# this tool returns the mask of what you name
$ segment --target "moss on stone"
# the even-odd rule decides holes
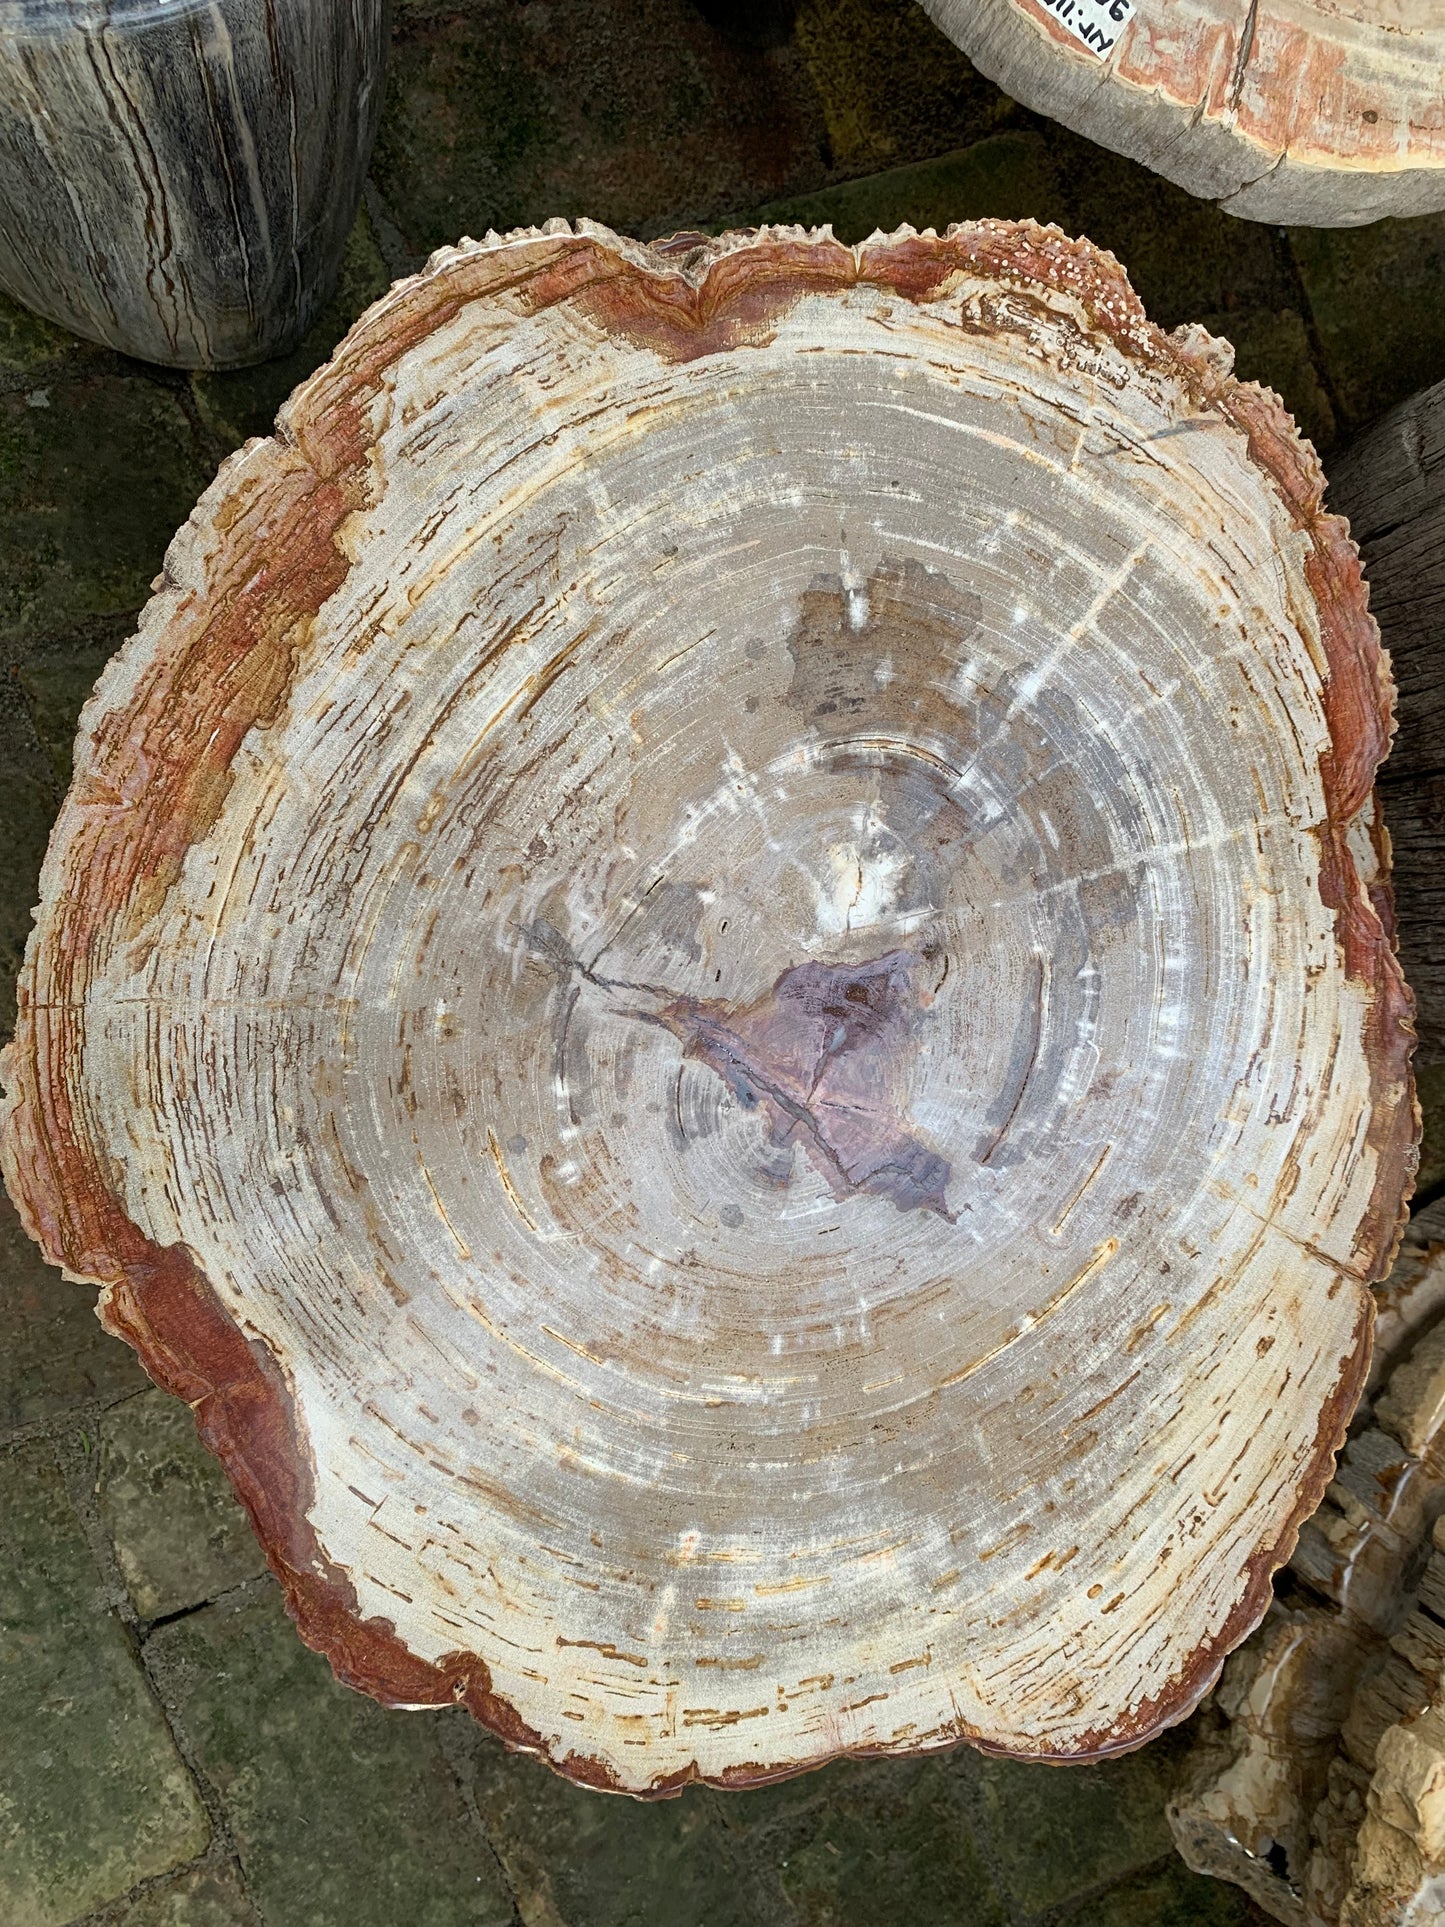
[[[388,1710],[338,1684],[324,1661],[301,1643],[270,1580],[166,1624],[149,1639],[145,1651],[199,1767],[222,1797],[249,1891],[265,1921],[393,1927],[510,1927],[513,1905],[493,1859],[437,1747],[437,1716]]]
[[[192,1607],[264,1571],[265,1559],[220,1464],[200,1443],[193,1414],[185,1404],[157,1389],[114,1406],[101,1421],[96,1486],[101,1516],[112,1538],[119,1567],[139,1616],[154,1620]]]
[[[1238,1887],[1193,1873],[1176,1858],[1156,1871],[1108,1891],[1067,1916],[1067,1927],[1273,1927],[1268,1918]]]
[[[39,739],[27,704],[14,640],[0,637],[0,818],[6,829],[0,841],[0,1033],[8,1036],[14,1024],[16,983],[32,924],[32,910],[38,896],[38,876],[61,792],[53,765]]]
[[[1416,1087],[1422,1113],[1423,1126],[1416,1194],[1422,1199],[1433,1198],[1445,1185],[1445,1063],[1418,1063],[1415,1068]]]
[[[68,1282],[44,1260],[22,1228],[11,1201],[0,1191],[0,1376],[0,1439],[28,1426],[49,1423],[94,1402],[108,1403],[143,1388],[147,1382],[130,1348],[105,1333],[95,1315],[95,1290]]]
[[[10,1927],[57,1927],[202,1852],[210,1836],[205,1813],[117,1620],[106,1609],[96,1568],[48,1446],[34,1445],[0,1458],[0,1918]]]
[[[34,636],[71,628],[87,618],[140,608],[162,563],[168,542],[210,477],[211,461],[197,444],[177,386],[135,367],[52,383],[48,388],[0,395],[0,637]]]
[[[562,1779],[539,1761],[507,1753],[498,1742],[484,1738],[476,1748],[473,1783],[481,1816],[502,1863],[524,1920],[566,1923],[566,1927],[728,1927],[765,1927],[770,1915],[754,1857],[743,1853],[720,1821],[718,1798],[705,1789],[689,1789],[678,1799],[652,1804],[604,1798]]]
[[[830,164],[853,174],[940,154],[978,140],[1023,117],[1015,103],[981,75],[913,0],[799,0],[795,37],[823,107],[828,132]]]
[[[48,380],[69,378],[102,364],[107,365],[120,361],[110,351],[71,334],[55,324],[26,309],[6,295],[0,293],[0,392],[34,388]]]
[[[716,8],[713,22],[687,0],[526,0],[479,0],[445,7],[405,0],[398,13],[387,102],[373,163],[375,179],[408,245],[419,254],[468,234],[585,215],[645,237],[715,221],[784,193],[823,184],[828,168],[823,111],[797,45],[762,44],[750,31],[728,31],[727,9]]]
[[[231,1866],[195,1868],[141,1895],[107,1922],[107,1927],[257,1927],[257,1917]]]
[[[135,613],[130,611],[96,618],[63,632],[27,638],[15,666],[16,679],[28,705],[30,720],[54,775],[58,796],[70,782],[74,745],[80,713],[107,662],[135,628]],[[0,748],[0,772],[3,768],[4,751]]]
[[[984,1759],[980,1771],[980,1841],[996,1869],[1016,1917],[1030,1916],[1066,1904],[1171,1856],[1173,1845],[1164,1810],[1179,1758],[1177,1739],[1167,1739],[1117,1761],[1063,1769],[999,1759]]]
[[[798,1813],[777,1840],[778,1877],[801,1927],[852,1927],[853,1922],[898,1919],[916,1927],[1002,1927],[1008,1918],[975,1837],[967,1794],[977,1762],[959,1757],[840,1766],[829,1770],[828,1798]]]
[[[988,217],[1063,221],[1069,211],[1058,187],[1047,143],[1036,132],[1019,131],[1000,134],[932,159],[835,184],[816,193],[764,206],[754,217],[758,222],[795,223],[811,227],[830,224],[840,239],[854,244],[875,231],[889,232],[904,224],[943,231],[952,223]]]

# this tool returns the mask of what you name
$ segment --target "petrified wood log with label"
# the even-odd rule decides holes
[[[1140,162],[1235,214],[1264,221],[1330,226],[1429,212],[1445,206],[1445,11],[1436,0],[921,0],[929,14],[985,74],[1028,106]]]
[[[1408,995],[1393,953],[1372,780],[1389,741],[1391,691],[1352,547],[1278,401],[1232,379],[1222,344],[1151,327],[1114,260],[1049,229],[988,223],[849,246],[791,229],[649,248],[565,224],[447,251],[376,306],[284,409],[277,435],[232,458],[172,546],[158,593],[85,712],[7,1060],[6,1177],[50,1256],[103,1286],[103,1317],[195,1411],[254,1518],[301,1630],[350,1682],[406,1706],[455,1701],[581,1781],[644,1793],[768,1779],[846,1752],[906,1752],[966,1740],[1019,1755],[1083,1760],[1135,1745],[1189,1711],[1269,1602],[1271,1577],[1319,1500],[1369,1362],[1370,1282],[1388,1265],[1414,1160]]]

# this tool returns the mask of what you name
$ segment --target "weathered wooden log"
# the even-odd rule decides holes
[[[1390,1278],[1379,1290],[1382,1346],[1392,1361],[1372,1411],[1361,1415],[1319,1512],[1306,1524],[1266,1623],[1229,1661],[1214,1702],[1215,1720],[1196,1745],[1188,1786],[1169,1811],[1176,1842],[1191,1867],[1237,1883],[1287,1927],[1415,1927],[1434,1918],[1429,1896],[1445,1897],[1445,1835],[1440,1829],[1445,1750],[1438,1742],[1441,1669],[1445,1659],[1445,1203],[1436,1203],[1412,1219]],[[1435,1785],[1434,1812],[1415,1795]]]
[[[225,367],[284,353],[298,342],[332,291],[345,239],[356,214],[383,96],[389,13],[387,0],[0,0],[0,289],[72,331],[148,361],[183,367]]]
[[[1331,226],[1430,212],[1445,206],[1445,12],[1432,0],[1085,0],[921,0],[930,15],[982,72],[1022,102],[1240,216],[1270,222]]]
[[[1394,882],[1402,957],[1417,998],[1421,1056],[1432,1061],[1445,1060],[1445,382],[1423,391],[1385,417],[1375,428],[1329,460],[1330,505],[1347,516],[1366,565],[1371,605],[1391,657],[1398,692],[1398,732],[1382,788],[1394,851]]]
[[[1408,997],[1389,937],[1373,775],[1389,741],[1391,690],[1352,548],[1278,400],[1233,380],[1223,344],[1151,326],[1115,261],[1050,229],[989,222],[849,246],[791,229],[649,248],[565,223],[447,251],[373,308],[261,441],[231,459],[171,548],[159,591],[85,712],[6,1061],[5,1174],[31,1230],[65,1269],[103,1284],[103,1317],[195,1411],[254,1518],[302,1631],[352,1684],[411,1707],[455,1702],[581,1781],[642,1793],[765,1780],[839,1755],[974,1743],[1023,1756],[1087,1760],[1138,1744],[1190,1710],[1269,1602],[1271,1577],[1319,1500],[1369,1362],[1370,1281],[1388,1266],[1414,1159]]]

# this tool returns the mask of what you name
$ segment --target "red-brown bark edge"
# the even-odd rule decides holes
[[[806,296],[866,282],[923,305],[961,287],[1013,298],[990,312],[988,326],[1026,327],[1030,305],[1062,292],[1076,303],[1080,336],[1104,334],[1134,361],[1182,380],[1195,405],[1236,425],[1311,547],[1307,566],[1328,663],[1321,890],[1335,917],[1345,967],[1368,991],[1372,1124],[1381,1173],[1354,1251],[1360,1281],[1382,1277],[1392,1258],[1413,1173],[1418,1121],[1409,1072],[1411,999],[1394,953],[1387,881],[1362,889],[1347,838],[1392,735],[1392,685],[1345,523],[1323,512],[1322,472],[1275,396],[1233,381],[1198,341],[1153,326],[1113,256],[1032,223],[978,222],[939,236],[903,233],[850,250],[828,236],[783,229],[647,251],[597,230],[549,230],[445,253],[378,303],[284,409],[274,441],[251,444],[224,466],[172,550],[139,634],[107,672],[85,716],[76,773],[44,867],[42,904],[20,988],[17,1032],[0,1065],[7,1087],[2,1154],[7,1184],[30,1234],[68,1275],[102,1285],[102,1322],[134,1347],[154,1381],[192,1405],[203,1440],[224,1462],[304,1641],[326,1656],[341,1680],[392,1706],[462,1704],[511,1746],[540,1754],[577,1783],[623,1791],[608,1766],[575,1752],[559,1759],[493,1687],[479,1655],[419,1660],[384,1618],[362,1618],[350,1579],[322,1551],[308,1517],[315,1479],[305,1428],[275,1357],[239,1327],[185,1248],[159,1248],[127,1216],[103,1149],[90,1143],[72,1107],[68,1071],[81,1062],[81,1012],[91,961],[143,936],[193,844],[217,819],[242,737],[280,715],[312,620],[348,573],[341,525],[379,488],[367,454],[388,410],[387,373],[406,351],[483,296],[528,312],[570,301],[604,328],[677,362],[768,340],[779,318]],[[1190,1712],[1268,1606],[1272,1581],[1326,1487],[1368,1367],[1373,1305],[1362,1289],[1355,1345],[1321,1419],[1297,1503],[1280,1537],[1250,1560],[1239,1604],[1168,1690],[1067,1752],[1023,1756],[1084,1761],[1135,1748]],[[727,1770],[714,1784],[752,1786],[823,1765],[824,1757]],[[660,1798],[704,1777],[694,1765],[643,1790]],[[992,1752],[1015,1752],[962,1725],[954,1737]]]

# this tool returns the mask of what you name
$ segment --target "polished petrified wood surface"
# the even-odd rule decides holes
[[[1321,511],[1319,470],[1273,398],[1233,381],[1220,343],[1152,328],[1113,260],[1047,229],[988,224],[849,247],[793,229],[650,249],[565,225],[447,251],[376,306],[261,441],[230,461],[172,547],[156,597],[84,714],[74,784],[52,843],[8,1067],[7,1178],[48,1253],[105,1288],[105,1318],[196,1411],[254,1517],[303,1633],[352,1681],[403,1705],[454,1700],[579,1778],[640,1791],[767,1777],[843,1752],[975,1742],[1024,1755],[1079,1759],[1134,1744],[1188,1711],[1268,1603],[1270,1577],[1322,1492],[1369,1359],[1370,1281],[1387,1266],[1414,1157],[1407,997],[1393,953],[1372,780],[1388,741],[1390,688],[1344,526]]]

